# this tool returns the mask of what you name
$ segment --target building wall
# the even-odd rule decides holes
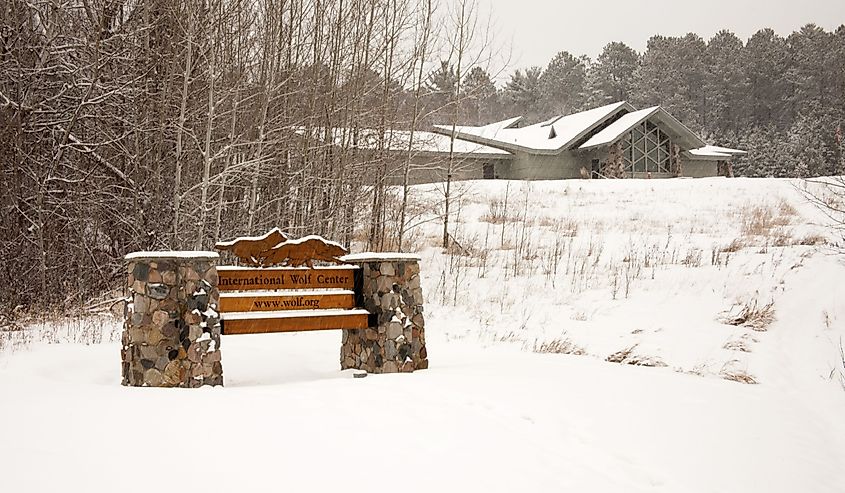
[[[713,177],[718,176],[718,165],[717,161],[697,160],[682,160],[682,176],[685,177],[699,178],[704,177]]]
[[[473,180],[479,180],[484,178],[484,165],[493,165],[494,178],[506,178],[503,173],[507,173],[509,168],[506,160],[477,157],[456,158],[453,163],[452,176],[452,181]],[[448,157],[432,156],[414,156],[411,161],[411,167],[409,175],[409,184],[413,185],[440,182],[445,182],[447,178],[448,162]],[[388,185],[401,185],[403,181],[403,173],[402,162],[392,167],[388,181]]]
[[[565,153],[558,155],[535,155],[519,152],[514,157],[510,164],[507,175],[501,177],[509,179],[542,180],[548,180],[574,178],[581,178],[580,168],[584,165],[584,159]],[[590,161],[586,159],[586,166],[589,171]]]

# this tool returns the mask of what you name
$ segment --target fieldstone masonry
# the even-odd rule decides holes
[[[423,298],[420,282],[419,256],[400,254],[359,254],[344,257],[345,261],[360,265],[363,278],[363,307],[371,313],[374,325],[366,329],[343,330],[341,353],[341,369],[353,368],[375,373],[410,372],[428,367],[423,309]]]
[[[122,384],[128,386],[171,387],[199,387],[205,385],[223,385],[220,345],[220,327],[217,309],[219,296],[217,288],[218,279],[215,262],[219,255],[213,252],[138,252],[126,256],[128,267],[128,286],[127,309],[122,337]]]

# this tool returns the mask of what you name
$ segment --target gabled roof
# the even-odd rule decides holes
[[[628,113],[627,113],[604,129],[592,136],[589,140],[579,147],[579,149],[586,149],[611,144],[615,142],[634,127],[654,114],[661,108],[658,106]]]
[[[688,148],[705,145],[704,141],[661,107],[657,106],[625,114],[606,128],[596,134],[578,148],[582,150],[613,144],[629,132],[636,126],[647,120],[664,124],[662,128],[673,135],[674,139],[679,140]]]
[[[456,126],[455,133],[458,138],[511,151],[518,150],[535,154],[558,154],[599,126],[609,118],[621,112],[631,112],[635,110],[631,105],[623,101],[566,116],[559,116],[543,122],[521,128],[511,127],[522,118],[516,118],[484,126]],[[451,125],[435,125],[435,132],[450,135],[452,131]]]

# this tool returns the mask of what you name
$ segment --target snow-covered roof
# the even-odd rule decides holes
[[[711,145],[707,145],[696,149],[692,149],[688,151],[691,155],[705,157],[730,157],[736,155],[743,155],[747,154],[747,151]]]
[[[384,133],[383,139],[385,150],[396,152],[407,152],[413,136],[412,152],[418,154],[448,154],[450,150],[450,136],[427,131],[389,130]],[[358,129],[357,141],[353,142],[352,129],[342,128],[335,128],[333,134],[333,139],[336,145],[347,145],[361,149],[379,149],[379,131],[375,129]],[[454,144],[454,153],[460,155],[470,155],[480,157],[508,158],[512,155],[505,150],[456,138]],[[316,129],[315,132],[318,136],[322,136],[322,129]],[[298,129],[297,133],[303,134],[305,129]]]
[[[592,136],[589,140],[578,148],[584,149],[611,144],[617,140],[641,122],[654,114],[660,109],[658,106],[653,107],[625,114],[620,118],[604,129]]]
[[[746,151],[717,146],[707,145],[698,148],[689,150],[685,153],[688,157],[699,160],[720,161],[725,160],[725,161],[729,160],[733,157],[747,154]]]
[[[624,136],[634,127],[649,119],[654,123],[660,123],[663,130],[672,135],[673,139],[684,148],[703,146],[705,142],[682,123],[659,106],[652,107],[626,114],[592,137],[580,147],[581,150],[612,144]]]
[[[455,129],[457,137],[470,141],[509,150],[520,150],[538,154],[556,154],[568,148],[572,143],[585,135],[608,118],[622,110],[635,111],[631,105],[623,101],[566,116],[559,116],[543,122],[520,128],[511,128],[520,118],[516,118],[484,126],[459,126]],[[451,125],[435,125],[435,131],[444,134],[450,134],[452,129]]]

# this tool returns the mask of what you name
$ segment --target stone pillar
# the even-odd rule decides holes
[[[344,257],[346,261],[360,266],[356,280],[364,298],[358,302],[372,314],[369,329],[343,330],[341,353],[341,369],[353,368],[375,373],[410,372],[428,367],[423,310],[423,300],[419,274],[419,256],[404,254],[380,253],[376,254],[357,254]]]
[[[680,151],[680,146],[676,144],[672,144],[671,150],[670,161],[670,171],[675,177],[679,177],[683,176],[683,165],[681,156]]]
[[[171,387],[199,387],[203,385],[223,385],[220,345],[220,325],[217,310],[219,295],[217,288],[218,278],[215,263],[218,256],[215,252],[137,252],[124,257],[128,265],[127,305],[122,342],[122,384],[128,386]]]

